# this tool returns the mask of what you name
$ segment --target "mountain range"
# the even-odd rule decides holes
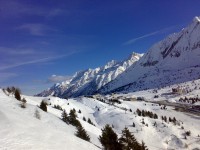
[[[99,93],[103,94],[108,93],[119,92],[124,93],[155,88],[159,88],[175,84],[198,79],[200,76],[200,60],[199,62],[200,54],[200,17],[195,17],[190,25],[183,29],[179,32],[170,35],[161,41],[155,44],[144,54],[132,53],[130,57],[125,60],[120,62],[112,61],[108,63],[104,66],[93,69],[89,69],[75,73],[75,74],[71,79],[54,85],[50,88],[37,95],[39,96],[47,96],[52,95],[60,97],[75,97],[83,95],[89,95]]]

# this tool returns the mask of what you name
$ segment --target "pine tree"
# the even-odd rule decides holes
[[[88,118],[88,122],[89,124],[93,124],[91,120],[89,119],[91,118]]]
[[[131,134],[129,130],[127,130],[129,129],[125,127],[123,131],[122,129],[122,135],[119,139],[120,144],[122,145],[122,149],[125,150],[140,150],[140,145],[135,138],[133,134]]]
[[[69,115],[68,120],[70,124],[77,127],[81,125],[80,122],[75,118],[77,117],[75,109],[72,110],[71,109]]]
[[[142,110],[142,116],[145,117],[146,115],[146,114],[144,110]]]
[[[69,121],[68,115],[67,114],[65,110],[64,110],[61,115],[61,119],[65,122],[68,123]]]
[[[173,121],[174,125],[176,125],[176,118],[174,117],[172,121]]]
[[[138,108],[136,111],[139,117],[140,115],[141,117],[141,113],[142,113]]]
[[[11,92],[14,93],[15,93],[16,88],[13,86],[11,88]]]
[[[156,113],[155,113],[153,117],[154,119],[158,119],[158,117]]]
[[[102,129],[102,134],[103,135],[99,136],[99,140],[102,145],[103,146],[105,150],[122,150],[121,145],[118,141],[118,139],[117,134],[112,130],[112,126],[111,128],[108,124]]]
[[[79,109],[78,113],[81,113],[81,110]]]
[[[75,109],[71,109],[73,110],[70,110],[69,116],[72,118],[76,118],[77,117]]]
[[[6,89],[8,93],[11,93],[12,92],[10,88],[8,86],[7,89]]]
[[[157,127],[157,123],[155,121],[153,125],[153,126]]]
[[[18,89],[16,89],[14,94],[16,99],[20,101],[21,99],[20,90]]]
[[[163,118],[166,123],[167,121],[167,117],[165,115],[164,118]]]
[[[139,150],[148,150],[147,146],[145,146],[145,144],[142,140],[141,149]]]
[[[86,119],[87,118],[83,117],[83,121],[86,121]]]
[[[40,105],[40,109],[41,109],[46,112],[47,112],[47,105],[43,100]]]
[[[169,122],[172,122],[172,120],[170,116],[169,118]]]
[[[82,125],[76,127],[77,131],[75,135],[80,138],[87,141],[90,141],[90,137],[89,136],[86,132],[84,128],[83,129]]]

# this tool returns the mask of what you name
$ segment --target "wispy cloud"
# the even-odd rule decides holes
[[[55,56],[42,58],[40,59],[36,59],[34,60],[21,62],[9,65],[5,65],[0,67],[0,71],[3,70],[9,69],[17,67],[26,65],[39,63],[44,62],[46,62],[54,60],[61,58],[66,57],[73,54],[74,52],[71,53],[63,55],[59,55]]]
[[[169,27],[159,30],[146,34],[139,37],[134,38],[127,41],[122,44],[124,45],[129,45],[134,43],[139,40],[141,40],[145,38],[159,34],[165,33],[177,27],[177,26],[178,25]]]
[[[49,32],[56,31],[56,30],[46,25],[42,24],[34,23],[36,24],[24,24],[16,28],[18,30],[23,30],[27,31],[32,35],[39,36],[43,36],[47,34]]]
[[[73,77],[69,76],[66,76],[58,75],[52,75],[52,76],[48,78],[47,83],[56,83],[64,81],[69,80]]]

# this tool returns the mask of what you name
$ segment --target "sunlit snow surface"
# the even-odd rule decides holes
[[[167,106],[167,110],[161,110],[159,105],[146,102],[132,101],[122,101],[122,104],[118,104],[115,106],[110,105],[91,98],[81,97],[74,99],[62,99],[55,97],[49,97],[51,104],[48,108],[48,113],[44,112],[37,107],[44,98],[38,97],[24,96],[27,101],[27,108],[23,109],[19,107],[19,102],[11,96],[6,96],[1,90],[0,95],[0,124],[1,128],[0,133],[1,138],[0,141],[0,149],[71,149],[75,150],[84,149],[86,150],[91,149],[99,149],[94,144],[101,147],[101,145],[98,138],[101,133],[101,130],[107,123],[114,127],[113,129],[117,132],[120,137],[121,131],[124,127],[128,127],[129,129],[135,136],[140,143],[143,140],[150,150],[165,149],[189,149],[200,148],[200,137],[197,136],[200,132],[199,126],[200,122],[200,117],[182,112],[177,112],[171,107]],[[77,112],[80,108],[81,114],[78,113],[78,118],[85,129],[91,138],[91,143],[82,140],[76,137],[74,134],[76,130],[73,126],[65,124],[60,118],[62,111],[52,108],[54,104],[59,105],[69,113],[70,109],[75,108]],[[130,93],[125,95],[121,94],[115,96],[131,96],[133,97],[142,96],[149,100],[154,100],[152,97],[156,94],[149,90],[140,92]],[[147,110],[158,114],[159,119],[153,119],[146,117],[139,117],[138,115],[134,114],[137,108]],[[161,115],[173,118],[174,116],[179,121],[184,122],[180,126],[176,125],[176,126],[171,123],[162,123]],[[165,87],[167,88],[160,89],[157,94],[160,95],[163,93],[169,92],[171,87]],[[41,116],[41,120],[39,120],[34,117],[34,113],[37,108],[39,111]],[[191,130],[191,136],[188,136],[186,141],[184,138],[184,132]],[[89,124],[83,120],[83,115],[87,120],[89,117],[95,126]],[[175,97],[168,100],[174,102],[180,97]],[[142,118],[144,118],[144,122],[149,125],[148,127],[142,124]],[[194,91],[190,93],[191,96],[196,94],[198,90]],[[153,126],[155,120],[157,123],[157,128]],[[162,95],[156,100],[163,100]],[[186,83],[192,87],[193,83]],[[122,108],[127,108],[126,113]],[[133,121],[136,126],[132,127]],[[184,129],[180,128],[184,125]],[[132,112],[129,111],[131,108]]]

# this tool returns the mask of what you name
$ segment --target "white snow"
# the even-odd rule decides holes
[[[19,106],[20,103],[15,98],[6,96],[0,89],[0,128],[1,126],[0,135],[1,139],[0,140],[0,149],[5,150],[23,150],[21,149],[36,150],[34,149],[40,150],[49,149],[47,150],[66,149],[72,150],[79,149],[86,149],[84,150],[92,149],[90,150],[100,149],[90,143],[80,139],[74,135],[75,131],[74,127],[67,125],[54,115],[44,112],[35,106],[27,103],[27,108],[24,109]],[[40,120],[35,118],[34,115],[36,109],[38,110],[41,116]],[[32,103],[35,101],[33,99]],[[36,101],[35,105],[38,102]],[[37,98],[32,98],[35,99]]]
[[[109,62],[104,66],[93,69],[89,69],[75,73],[75,74],[70,81],[71,82],[62,82],[53,86],[49,89],[42,92],[43,93],[37,94],[40,96],[47,96],[52,95],[66,97],[73,96],[77,96],[85,94],[91,94],[109,82],[113,80],[118,76],[125,71],[141,58],[143,54],[132,53],[130,57],[127,59],[123,61],[119,62],[117,62],[113,60]]]
[[[12,97],[8,97],[2,92],[0,92],[0,120],[1,118],[0,126],[4,126],[0,132],[1,139],[0,142],[1,148],[8,149],[66,149],[98,149],[101,145],[98,139],[99,135],[101,135],[101,130],[106,124],[110,124],[118,135],[120,138],[121,131],[124,127],[128,127],[129,129],[135,136],[140,143],[143,140],[150,150],[165,149],[177,149],[182,150],[200,148],[200,131],[199,127],[200,121],[200,117],[189,113],[175,111],[173,107],[167,106],[167,110],[160,109],[160,105],[142,101],[125,101],[121,100],[121,104],[110,105],[91,98],[81,97],[69,99],[68,100],[50,96],[46,98],[52,103],[48,107],[48,113],[42,111],[36,107],[44,98],[42,97],[22,96],[27,100],[27,108],[23,109],[19,107],[19,102]],[[60,120],[62,111],[53,108],[54,105],[59,105],[69,113],[70,109],[81,110],[81,113],[77,113],[78,119],[81,123],[91,138],[91,143],[81,140],[74,135],[75,131],[74,127],[66,124]],[[108,95],[105,97],[109,98],[117,96],[126,97],[137,97],[141,96],[148,100],[153,100],[154,95],[153,90],[144,91],[125,94]],[[151,119],[153,118],[139,116],[135,113],[138,108],[142,110],[150,111],[158,115],[158,119]],[[168,122],[166,123],[161,121],[161,116],[172,117],[170,118],[176,117],[176,119],[180,124],[179,126]],[[169,91],[171,87],[167,87],[158,90],[156,94],[160,95]],[[39,110],[41,116],[41,120],[39,120],[34,117],[34,113],[36,108]],[[83,117],[92,119],[91,120],[96,126],[91,125],[87,122],[83,121]],[[184,139],[186,131],[191,131],[191,136],[187,136],[187,140]],[[191,89],[195,85],[192,81],[185,84],[185,86],[190,85]],[[156,100],[158,101],[163,100],[162,95]],[[142,117],[148,126],[142,124]],[[168,100],[176,99],[181,96],[176,96]],[[131,127],[134,121],[136,127]],[[193,90],[190,94],[194,93],[198,91]],[[157,127],[153,126],[156,120]],[[184,129],[180,129],[183,125]],[[98,147],[94,146],[93,144],[97,145]],[[131,108],[132,112],[129,111]]]

